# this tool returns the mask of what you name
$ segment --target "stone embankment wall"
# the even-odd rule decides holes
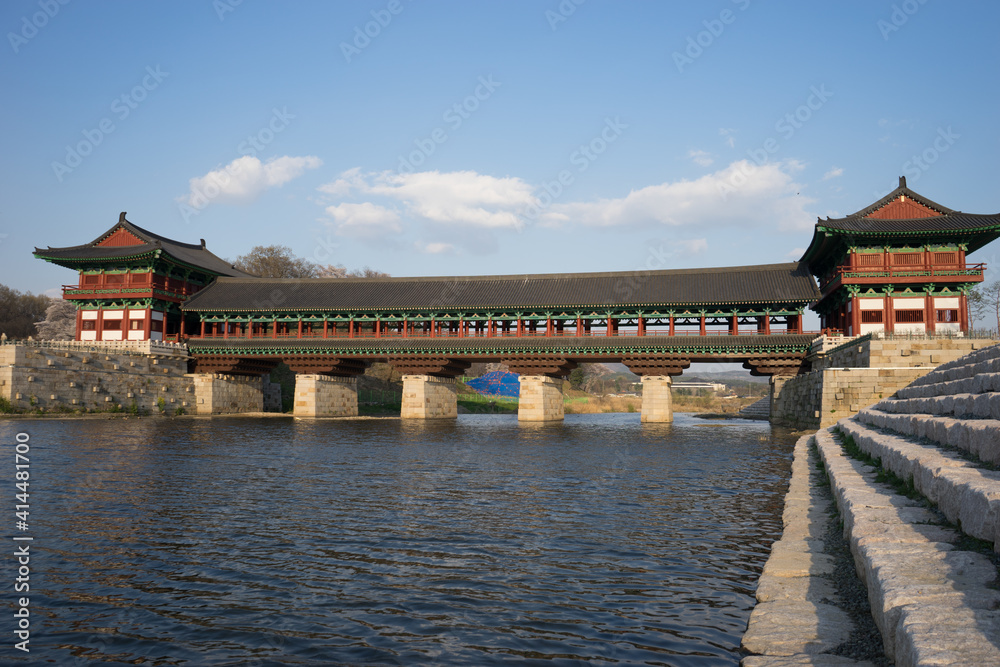
[[[756,655],[745,658],[745,667],[772,667],[796,664],[852,664],[848,658],[875,658],[852,649],[856,635],[843,625],[843,605],[827,592],[832,548],[820,525],[831,520],[822,494],[832,492],[858,580],[866,589],[871,618],[880,636],[885,659],[897,665],[1000,665],[1000,594],[995,556],[1000,550],[1000,434],[1000,346],[993,345],[940,365],[889,397],[801,441],[796,449],[792,482],[785,508],[785,535],[774,547],[757,588],[758,602],[742,645]]]
[[[280,387],[268,383],[266,378],[187,373],[188,355],[182,346],[167,347],[113,346],[73,343],[33,343],[0,344],[0,397],[8,400],[13,408],[23,410],[101,412],[123,410],[154,414],[161,413],[213,414],[259,412],[265,410],[265,395],[271,405],[280,408]]]
[[[811,359],[814,371],[789,378],[774,376],[771,385],[771,421],[776,424],[800,428],[820,428],[829,426],[891,395],[941,364],[996,343],[990,340],[941,337],[888,338],[880,334],[870,334],[847,342]]]

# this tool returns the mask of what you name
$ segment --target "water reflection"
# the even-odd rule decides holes
[[[218,419],[1,422],[0,442],[11,448],[15,431],[25,427],[32,435],[32,512],[35,522],[32,661],[87,664],[105,661],[189,664],[481,664],[533,660],[562,664],[736,664],[757,575],[781,526],[781,506],[793,438],[757,422],[730,422],[709,428],[684,414],[668,425],[640,424],[637,414],[568,415],[564,424],[526,426],[511,415],[462,415],[457,421]]]

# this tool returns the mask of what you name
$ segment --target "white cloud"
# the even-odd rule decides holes
[[[828,172],[826,172],[822,178],[822,180],[829,180],[841,176],[844,172],[843,168],[836,167],[832,167]]]
[[[793,249],[786,254],[786,257],[793,260],[797,260],[802,257],[806,250],[806,248],[799,247]]]
[[[517,177],[500,178],[471,171],[446,172],[430,171],[405,174],[388,172],[362,174],[357,168],[342,173],[338,179],[319,188],[321,192],[340,198],[356,192],[363,195],[384,197],[402,203],[407,214],[415,218],[434,223],[469,225],[489,229],[519,229],[523,224],[516,212],[537,202],[532,186]]]
[[[688,153],[688,157],[692,159],[697,164],[701,166],[710,166],[714,161],[710,154],[706,151],[702,150],[690,150]]]
[[[453,244],[440,242],[432,242],[430,243],[417,243],[417,248],[422,252],[429,254],[440,254],[451,253],[455,251],[455,247]]]
[[[552,205],[540,218],[542,222],[556,226],[575,224],[599,227],[662,225],[670,227],[754,227],[784,230],[799,230],[809,228],[816,217],[805,210],[814,200],[800,195],[801,186],[794,181],[792,173],[802,170],[803,164],[792,160],[758,166],[746,160],[740,160],[725,168],[692,181],[684,180],[648,186],[618,198],[610,198],[589,202],[559,203]]]
[[[273,158],[264,163],[252,156],[243,156],[220,168],[212,171],[203,176],[189,179],[189,194],[180,198],[182,202],[197,209],[203,209],[208,203],[215,202],[245,204],[253,201],[269,188],[279,187],[301,175],[307,169],[313,169],[322,165],[322,160],[314,156],[293,157],[287,156]]]
[[[399,224],[400,218],[396,211],[368,202],[362,203],[343,203],[326,207],[326,213],[337,223],[337,232],[342,235],[363,238],[377,238],[387,234],[400,234],[404,228]]]

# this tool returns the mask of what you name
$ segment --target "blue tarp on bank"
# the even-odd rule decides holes
[[[466,385],[485,395],[490,396],[518,398],[519,394],[519,388],[518,375],[514,373],[499,371],[492,371],[476,379],[467,381]]]

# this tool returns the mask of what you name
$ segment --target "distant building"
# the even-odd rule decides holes
[[[717,392],[727,390],[727,385],[721,383],[701,382],[679,382],[675,381],[671,386],[675,389],[685,389],[698,390],[705,389]]]

